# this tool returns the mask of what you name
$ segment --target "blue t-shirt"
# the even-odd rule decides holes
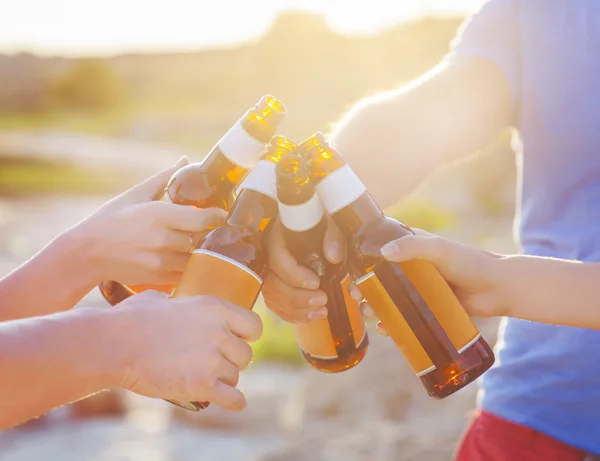
[[[462,28],[452,47],[452,55],[478,56],[494,62],[504,73],[510,82],[515,114],[515,125],[519,132],[521,143],[517,150],[519,185],[516,226],[524,253],[585,261],[600,261],[600,0],[490,0]],[[571,445],[592,453],[600,454],[600,331],[545,325],[513,319],[503,319],[496,349],[497,363],[483,378],[481,405],[483,409],[516,423],[524,424]],[[564,310],[574,307],[566,304]]]

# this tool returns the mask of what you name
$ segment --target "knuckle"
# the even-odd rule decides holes
[[[202,389],[207,392],[211,392],[216,388],[217,384],[217,379],[216,375],[212,374],[204,374],[200,376],[195,380],[194,388],[198,389]]]
[[[149,253],[145,259],[144,264],[145,268],[151,271],[155,272],[161,269],[163,263],[163,259],[160,255],[153,253]]]
[[[154,246],[157,248],[165,248],[169,246],[170,242],[170,234],[168,229],[164,228],[163,228],[158,231],[154,232]]]
[[[230,332],[225,325],[221,325],[220,327],[215,328],[214,332],[214,336],[216,341],[219,345],[223,345],[231,340],[231,334]]]

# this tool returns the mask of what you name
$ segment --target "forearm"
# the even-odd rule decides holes
[[[511,256],[498,260],[498,298],[502,300],[507,317],[514,317],[537,322],[593,329],[600,329],[600,292],[598,288],[600,281],[600,263],[586,263],[548,258],[525,256]]]
[[[43,315],[70,309],[86,295],[99,281],[95,275],[95,268],[93,264],[88,263],[86,242],[79,235],[75,228],[59,236],[40,252],[11,273],[0,280],[0,321],[11,320]]]
[[[508,82],[500,70],[491,62],[475,58],[464,58],[450,64],[445,63],[415,82],[399,90],[366,100],[355,107],[336,127],[331,136],[332,143],[359,174],[381,206],[387,207],[412,190],[434,169],[444,163],[472,153],[481,148],[510,123],[510,91]]]
[[[38,416],[56,407],[79,399],[107,388],[119,385],[120,355],[118,343],[111,335],[114,328],[107,324],[110,314],[97,309],[80,309],[42,317],[0,323],[0,409],[0,430]]]

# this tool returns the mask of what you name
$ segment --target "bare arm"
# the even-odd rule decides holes
[[[220,224],[226,216],[226,212],[218,209],[201,210],[152,200],[157,194],[161,192],[171,175],[188,161],[184,159],[174,166],[163,171],[110,201],[89,217],[58,237],[39,253],[0,281],[0,321],[11,320],[44,315],[71,309],[91,290],[103,280],[114,280],[129,284],[152,283],[173,283],[178,280],[189,257],[191,242],[189,234],[201,233],[209,226]]]
[[[349,112],[333,131],[330,140],[366,184],[369,190],[383,208],[391,205],[414,189],[433,170],[446,162],[460,158],[482,148],[511,123],[511,101],[509,81],[500,68],[490,61],[474,57],[460,57],[443,63],[413,83],[396,91],[365,100]]]
[[[380,205],[386,207],[413,191],[430,172],[444,163],[457,159],[482,147],[510,123],[511,103],[509,82],[502,71],[490,61],[471,57],[463,57],[443,64],[416,82],[400,90],[367,100],[355,107],[334,130],[331,141],[365,183]],[[300,266],[288,263],[293,259],[285,247],[279,228],[275,225],[270,236],[269,261],[271,272],[265,281],[263,292],[267,306],[285,319],[291,321],[304,321],[311,311],[323,310],[327,299],[322,291],[302,288],[311,278],[317,281],[316,276]],[[339,262],[343,256],[341,236],[332,225],[325,239],[325,253],[330,261]]]
[[[93,309],[82,309],[60,314],[23,320],[0,323],[0,396],[0,430],[42,414],[60,405],[77,400],[112,386],[120,385],[117,373],[120,367],[116,362],[120,355],[115,343],[108,340],[112,332],[106,327],[106,316],[101,311]]]
[[[499,279],[498,296],[505,306],[505,315],[536,322],[592,329],[600,329],[600,263],[587,263],[549,258],[526,256],[513,256],[498,260]]]
[[[170,299],[165,295],[151,290],[124,300],[117,309],[78,309],[46,316],[0,323],[0,430],[40,415],[54,408],[111,387],[122,387],[147,397],[212,402],[229,410],[240,411],[245,407],[245,396],[236,387],[240,371],[246,368],[253,357],[248,342],[257,340],[263,331],[259,315],[246,309],[226,303],[216,298],[203,296]]]
[[[0,298],[2,302],[0,309],[0,321],[11,320],[43,315],[72,308],[76,304],[101,280],[97,279],[94,268],[89,257],[89,248],[85,245],[84,240],[71,233],[61,235],[40,252],[17,269],[0,280]]]
[[[404,237],[386,245],[382,251],[389,260],[399,262],[420,259],[430,261],[450,283],[462,304],[471,315],[484,317],[507,316],[543,323],[594,329],[600,329],[600,263],[589,263],[533,256],[504,256],[485,251],[418,230],[418,235]],[[356,291],[355,296],[361,298],[361,294]]]

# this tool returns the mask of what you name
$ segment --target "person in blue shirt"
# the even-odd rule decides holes
[[[518,199],[515,225],[523,254],[590,262],[600,262],[600,2],[592,0],[489,0],[462,25],[449,53],[437,67],[408,86],[365,100],[354,107],[333,130],[330,140],[366,184],[381,206],[386,207],[411,192],[433,169],[480,149],[507,127],[513,127],[518,173]],[[479,403],[481,410],[463,441],[457,456],[459,460],[578,460],[600,452],[600,369],[595,351],[600,348],[600,332],[589,329],[557,326],[515,319],[503,319],[496,349],[497,363],[483,376]],[[327,316],[325,294],[314,287],[317,277],[296,265],[284,248],[279,231],[275,228],[270,241],[271,272],[265,281],[264,294],[268,307],[288,320],[297,321]],[[344,244],[332,225],[325,242],[325,251],[331,262],[341,260]],[[576,310],[577,296],[559,305],[566,313]]]

